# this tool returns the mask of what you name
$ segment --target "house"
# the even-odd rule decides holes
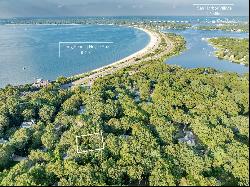
[[[22,123],[21,127],[24,128],[30,128],[35,125],[35,120],[30,120],[32,121],[24,122]]]
[[[0,144],[4,144],[8,142],[9,141],[3,139],[3,138],[1,139],[0,140]]]
[[[83,114],[85,110],[86,109],[82,106],[80,106],[80,111],[79,109],[78,114]]]
[[[55,130],[58,131],[60,130],[62,126],[58,124],[57,123],[54,127]]]
[[[25,160],[27,160],[27,157],[23,157],[18,155],[13,154],[12,156],[12,160],[18,162]]]
[[[190,147],[191,145],[191,147],[196,145],[195,140],[194,134],[190,131],[184,131],[185,135],[184,138],[182,138],[178,139],[179,143],[187,143]]]
[[[135,91],[134,92],[135,97],[134,98],[135,102],[140,102],[141,100],[140,96],[140,92],[137,90]]]
[[[150,95],[152,95],[154,91],[154,88],[150,88]]]
[[[48,150],[49,149],[44,146],[42,146],[39,150],[43,152],[47,152]]]
[[[130,136],[128,135],[121,135],[120,137],[125,139],[128,140]]]
[[[205,75],[209,74],[210,73],[206,70],[202,73]]]
[[[119,94],[114,97],[115,99],[116,100],[120,99],[119,98]]]
[[[46,87],[50,84],[50,81],[49,80],[37,79],[35,83],[33,83],[33,87],[39,88]]]
[[[135,102],[140,102],[140,96],[137,96],[134,98]]]
[[[62,160],[65,160],[69,158],[68,154],[66,154],[68,153],[64,154],[62,158],[64,159]]]
[[[30,94],[31,93],[33,92],[29,91],[25,92],[27,91],[24,91],[23,93],[22,91],[20,95],[22,96],[26,96]]]

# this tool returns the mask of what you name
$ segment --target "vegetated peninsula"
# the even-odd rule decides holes
[[[228,23],[213,25],[205,25],[197,26],[196,29],[201,30],[220,30],[224,31],[239,32],[249,32],[249,22],[244,22],[246,23]]]
[[[72,88],[64,87],[65,82],[75,80],[59,79],[39,89],[33,88],[29,85],[16,87],[10,86],[0,90],[0,185],[67,185],[71,186],[92,185],[155,185],[168,186],[179,185],[206,186],[249,185],[249,80],[248,75],[239,75],[235,73],[221,73],[209,68],[185,69],[175,66],[164,64],[165,59],[176,54],[185,49],[183,38],[175,35],[163,35],[156,51],[143,57],[137,62],[104,76],[95,77],[91,85],[84,84],[84,81]]]
[[[228,38],[222,37],[220,38],[212,38],[208,40],[217,50],[215,53],[216,56],[221,59],[225,59],[230,61],[236,63],[244,65],[249,66],[249,39],[247,38],[243,39],[233,38]]]
[[[12,24],[31,25],[29,24],[36,25],[58,25],[79,24],[90,25],[94,24],[117,25],[132,25],[130,26],[137,25],[151,27],[162,29],[186,29],[191,27],[191,24],[187,21],[182,20],[180,21],[173,21],[175,20],[162,21],[150,18],[144,17],[128,17],[130,18],[122,17],[118,18],[112,17],[102,17],[104,18],[96,17],[87,17],[83,18],[64,18],[66,19],[58,18],[49,18],[51,19],[43,18],[36,18],[11,19],[5,20],[4,24]]]

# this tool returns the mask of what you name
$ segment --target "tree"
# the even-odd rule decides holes
[[[66,84],[68,80],[66,77],[60,76],[62,77],[58,77],[56,81],[56,83],[61,84]]]
[[[28,121],[35,118],[36,116],[36,114],[34,108],[29,108],[31,109],[25,109],[22,113],[23,116],[25,121]]]
[[[47,122],[51,122],[53,118],[56,111],[56,108],[54,106],[46,105],[42,107],[39,111],[39,115],[42,121]]]
[[[81,103],[81,99],[78,95],[74,95],[68,99],[63,103],[62,107],[65,113],[69,115],[73,115],[77,113],[80,107]]]
[[[58,136],[53,124],[49,124],[46,126],[45,133],[42,135],[41,140],[43,145],[50,150],[53,150],[56,146],[57,141],[58,143],[59,137],[60,136]]]
[[[8,117],[4,115],[0,115],[0,138],[4,136],[4,132],[6,128],[7,129],[9,126],[9,118]]]
[[[20,156],[25,155],[27,152],[29,144],[30,143],[32,130],[30,129],[26,129],[22,128],[18,130],[17,130],[12,137],[10,141],[10,143],[14,146],[15,150],[19,150],[17,151]]]
[[[151,173],[151,176],[149,178],[150,186],[176,186],[174,177],[169,170],[169,166],[166,161],[162,160],[158,160],[160,161],[157,161],[154,168]]]
[[[11,157],[14,152],[14,148],[11,145],[7,144],[8,145],[0,146],[0,169],[4,169],[6,167],[10,165]]]

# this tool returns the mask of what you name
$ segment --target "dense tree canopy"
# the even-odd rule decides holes
[[[215,24],[211,25],[201,25],[197,27],[197,29],[204,30],[221,30],[226,31],[243,32],[249,32],[249,22],[240,22],[236,23],[228,23],[213,25]]]
[[[210,68],[185,69],[175,66],[166,65],[159,60],[153,60],[123,69],[113,74],[97,79],[91,87],[81,86],[70,89],[63,89],[60,85],[68,80],[61,77],[49,86],[38,90],[32,90],[25,94],[28,88],[8,86],[0,91],[0,186],[27,185],[154,185],[169,186],[178,185],[182,186],[191,185],[249,185],[249,80],[248,75],[240,75],[233,73],[222,73]],[[174,35],[169,35],[172,39],[176,37],[176,50],[180,51],[183,46],[181,39]]]
[[[55,85],[23,96],[17,88],[7,87],[0,91],[0,139],[8,140],[0,145],[0,185],[7,185],[141,185],[249,185],[249,132],[248,128],[249,118],[248,77],[230,73],[219,73],[212,69],[192,69],[188,70],[173,66],[169,66],[155,61],[130,77],[123,71],[100,79],[90,88],[86,89],[78,88],[71,90],[64,90]],[[103,132],[104,149],[99,151],[82,153],[77,153],[77,147],[76,136],[80,136],[99,132]],[[29,128],[21,128],[21,122],[27,121],[35,119],[35,124]],[[189,141],[179,141],[188,135],[196,142],[192,146]],[[25,158],[21,161],[14,161],[13,156]],[[95,144],[102,142],[101,138],[91,142]],[[81,106],[85,109],[83,114],[78,113]],[[86,144],[87,140],[80,143]]]
[[[219,49],[215,53],[218,58],[223,59],[229,60],[235,63],[239,63],[244,65],[249,66],[249,39],[245,38],[246,39],[230,38],[220,37],[222,38],[213,38],[209,39],[209,42],[217,48]]]

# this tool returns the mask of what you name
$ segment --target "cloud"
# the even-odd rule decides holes
[[[13,17],[54,16],[112,16],[135,15],[199,15],[200,13],[196,11],[192,4],[204,2],[204,0],[0,0],[0,18],[9,17]],[[232,15],[248,15],[249,10],[248,7],[248,0],[206,0],[206,3],[234,3],[235,5],[233,11],[229,13]]]

